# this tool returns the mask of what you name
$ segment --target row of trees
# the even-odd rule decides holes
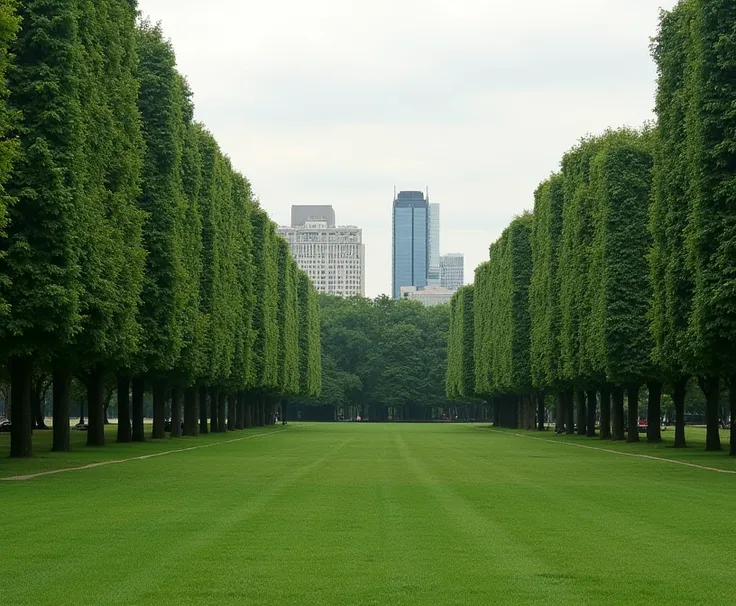
[[[228,407],[230,428],[263,422],[266,408],[282,396],[320,393],[319,310],[315,291],[254,196],[248,180],[235,170],[210,133],[193,119],[192,95],[185,79],[177,70],[174,51],[158,26],[139,20],[135,0],[27,0],[17,3],[0,1],[0,68],[4,69],[0,123],[4,136],[0,151],[1,200],[0,213],[0,347],[9,373],[12,412],[11,457],[32,455],[31,386],[34,369],[51,373],[53,386],[53,450],[69,449],[70,379],[77,376],[87,388],[89,426],[87,444],[104,445],[103,384],[112,375],[116,376],[118,399],[118,441],[143,440],[143,393],[150,390],[153,396],[153,438],[163,438],[167,400],[172,402],[172,433],[179,434],[182,408],[186,434],[207,430],[207,395],[213,432],[225,430]]]
[[[356,297],[347,299],[320,294],[321,307],[323,386],[321,396],[300,401],[299,411],[304,419],[331,420],[341,417],[369,419],[373,421],[402,420],[423,420],[475,416],[482,413],[462,403],[448,402],[444,392],[443,378],[445,373],[449,305],[425,307],[418,303],[405,300],[396,301],[384,296],[373,300]]]
[[[638,131],[622,129],[586,138],[562,157],[561,170],[542,183],[535,193],[534,212],[516,218],[490,250],[490,259],[476,270],[475,284],[454,297],[447,390],[452,397],[493,397],[499,404],[499,422],[530,427],[537,399],[537,425],[543,429],[544,394],[555,394],[558,430],[593,435],[599,407],[601,438],[624,439],[624,398],[628,403],[628,441],[638,441],[639,393],[645,385],[648,396],[649,441],[659,441],[662,389],[671,394],[676,414],[675,446],[685,447],[684,418],[686,387],[691,376],[696,376],[706,397],[707,450],[720,450],[719,409],[721,385],[736,382],[736,114],[732,107],[736,92],[734,76],[736,4],[723,0],[682,0],[672,11],[662,13],[659,34],[652,47],[659,74],[656,107],[658,123]],[[730,389],[731,455],[736,454],[736,388]]]

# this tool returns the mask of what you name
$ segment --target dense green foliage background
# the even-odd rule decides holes
[[[450,305],[425,307],[418,303],[404,300],[396,301],[384,296],[374,300],[356,297],[346,299],[327,295],[320,295],[323,382],[321,396],[297,401],[296,413],[303,419],[331,420],[337,417],[369,419],[373,421],[394,420],[422,420],[459,417],[466,418],[481,414],[476,409],[451,401],[446,397],[444,380],[447,366],[447,336],[449,329]]]

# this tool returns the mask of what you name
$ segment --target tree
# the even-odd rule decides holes
[[[250,185],[244,177],[236,173],[233,178],[233,198],[235,238],[235,265],[238,292],[235,301],[236,326],[234,331],[235,343],[231,382],[232,388],[238,392],[237,400],[236,429],[245,428],[245,398],[244,391],[250,387],[253,379],[252,368],[252,355],[255,334],[253,330],[254,290],[253,280],[252,229],[250,218],[254,208]]]
[[[658,69],[658,83],[655,109],[658,117],[658,125],[654,133],[653,200],[651,207],[649,224],[653,242],[650,257],[650,269],[653,292],[651,302],[651,327],[654,339],[653,359],[662,369],[671,388],[675,411],[675,447],[685,447],[684,416],[686,387],[688,380],[687,364],[689,339],[687,333],[688,319],[691,313],[693,284],[691,272],[686,269],[686,254],[685,237],[690,206],[686,120],[688,101],[686,90],[685,72],[692,19],[692,2],[681,2],[671,11],[661,13],[659,33],[651,49]]]
[[[690,50],[687,54],[686,71],[686,88],[689,98],[686,117],[690,188],[690,205],[687,229],[688,265],[694,273],[693,303],[688,327],[688,334],[692,349],[691,370],[700,376],[708,402],[707,417],[707,450],[720,450],[719,426],[719,381],[723,376],[736,381],[736,214],[733,206],[736,195],[736,114],[733,109],[736,87],[734,68],[736,60],[736,38],[733,27],[736,17],[736,5],[726,0],[694,0]],[[732,397],[732,439],[731,454],[736,456],[736,397]]]
[[[601,278],[591,266],[594,231],[594,200],[590,185],[590,164],[600,145],[597,138],[587,137],[564,155],[562,161],[563,190],[564,194],[562,237],[560,252],[558,279],[560,283],[560,378],[577,391],[577,397],[573,398],[573,391],[565,392],[565,407],[567,415],[567,432],[571,434],[574,422],[573,411],[573,400],[578,402],[577,418],[578,432],[583,435],[587,433],[587,415],[584,392],[586,388],[599,386],[606,381],[601,367],[589,350],[590,344],[589,337],[597,329],[591,322],[593,293],[597,290],[595,282]],[[620,409],[614,408],[614,419],[621,417],[620,423],[613,424],[623,429],[623,417],[615,412]],[[614,438],[621,438],[621,432],[615,432]]]
[[[278,257],[278,314],[279,336],[278,359],[278,389],[281,394],[292,395],[299,393],[298,314],[298,299],[296,277],[297,268],[291,256],[289,245],[283,238],[277,237]]]
[[[137,103],[136,6],[127,0],[84,0],[80,5],[78,24],[81,56],[79,85],[82,135],[81,152],[85,160],[79,172],[84,209],[80,215],[79,232],[81,273],[80,306],[82,317],[81,328],[70,351],[61,352],[53,361],[57,380],[63,385],[67,379],[64,375],[73,371],[80,372],[89,390],[89,425],[87,445],[104,446],[104,380],[108,371],[128,366],[137,350],[141,335],[137,317],[144,272],[145,254],[142,245],[143,212],[137,206],[144,149]],[[67,450],[69,442],[69,406],[60,402],[54,418],[55,436],[53,450]]]
[[[562,431],[564,414],[564,400],[562,393],[565,387],[559,368],[561,319],[560,308],[560,283],[558,278],[563,220],[564,188],[562,175],[556,173],[536,189],[531,239],[532,259],[532,272],[529,290],[529,302],[531,329],[530,358],[532,384],[539,392],[552,391],[557,397],[556,419],[558,432]]]
[[[141,369],[153,383],[154,414],[152,438],[164,438],[165,405],[169,375],[179,358],[183,345],[183,328],[180,322],[185,301],[184,285],[186,278],[182,262],[179,221],[186,203],[181,177],[183,146],[182,112],[180,80],[175,67],[175,55],[170,43],[164,38],[160,27],[143,21],[138,30],[138,45],[140,61],[140,87],[139,104],[146,147],[142,173],[142,182],[139,206],[147,214],[143,230],[143,241],[147,254],[139,318],[143,336],[140,349]]]
[[[207,402],[200,402],[197,382],[205,375],[206,364],[205,351],[207,323],[205,315],[200,307],[200,290],[203,266],[202,220],[200,194],[202,186],[202,161],[199,146],[199,126],[193,122],[193,106],[189,89],[185,81],[180,80],[183,125],[184,129],[181,168],[181,178],[185,202],[179,224],[181,231],[180,237],[183,271],[183,288],[184,298],[179,323],[183,326],[182,347],[175,371],[179,383],[186,387],[184,399],[184,435],[199,436],[199,406],[205,406]]]
[[[474,337],[473,333],[474,327],[474,285],[461,287],[451,300],[451,307],[450,324],[448,340],[446,393],[448,398],[472,398],[475,394],[475,380]]]
[[[1,245],[0,274],[14,286],[5,295],[11,311],[0,325],[0,343],[9,357],[12,397],[11,457],[31,457],[30,381],[34,359],[46,359],[71,344],[80,327],[79,249],[76,238],[83,213],[79,177],[83,160],[80,155],[81,125],[78,85],[80,58],[77,30],[77,0],[63,0],[50,4],[44,0],[28,0],[17,7],[23,26],[9,50],[15,58],[13,67],[7,74],[9,117],[23,111],[23,122],[18,128],[19,152],[5,186],[5,192],[14,202],[8,212],[9,225]],[[4,17],[6,43],[12,37],[14,26],[6,9]],[[0,169],[7,172],[7,162]]]
[[[475,393],[482,397],[487,397],[493,395],[493,378],[491,370],[491,335],[493,331],[493,325],[494,317],[491,312],[491,304],[495,295],[491,282],[491,263],[487,261],[478,266],[475,271],[474,312],[474,335]]]
[[[11,108],[8,102],[9,92],[7,85],[7,73],[11,60],[10,49],[11,45],[16,39],[19,27],[19,19],[15,12],[15,2],[11,0],[1,0],[0,5],[0,237],[6,237],[7,215],[7,207],[13,201],[4,187],[11,173],[13,162],[18,150],[18,137],[14,136],[20,117],[19,112]],[[7,316],[9,309],[4,296],[0,294],[0,320],[4,320]],[[7,276],[0,272],[0,284],[4,289],[10,286]],[[0,261],[4,253],[4,246],[0,251]]]
[[[594,218],[595,231],[591,253],[591,281],[598,279],[591,294],[592,302],[586,342],[590,368],[596,374],[603,372],[608,381],[627,388],[629,392],[629,441],[638,441],[638,394],[642,383],[658,380],[660,375],[652,364],[653,343],[649,329],[649,309],[652,291],[647,256],[651,247],[651,238],[647,226],[651,193],[652,171],[651,137],[649,132],[640,133],[626,129],[608,132],[597,140],[597,154],[591,159],[590,176],[590,190],[595,201]],[[651,421],[659,428],[660,415],[658,402]]]
[[[253,352],[253,387],[251,395],[251,404],[258,412],[256,425],[261,425],[261,410],[264,405],[265,393],[278,389],[278,353],[279,339],[278,312],[278,247],[274,225],[263,210],[256,209],[251,216],[253,235],[253,258],[255,274],[259,277],[254,283],[256,300],[253,316],[253,325],[255,333]]]

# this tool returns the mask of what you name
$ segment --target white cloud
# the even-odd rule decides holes
[[[139,0],[141,11],[162,22],[177,51],[179,66],[194,88],[198,119],[206,122],[238,169],[249,177],[263,204],[277,222],[288,222],[291,204],[333,204],[339,223],[363,226],[367,257],[367,295],[390,291],[391,203],[393,188],[422,189],[429,185],[432,201],[442,204],[441,251],[466,253],[466,279],[471,281],[474,267],[486,258],[488,247],[514,215],[531,206],[535,185],[557,167],[560,157],[581,135],[624,124],[637,125],[652,117],[655,72],[648,51],[649,37],[656,32],[659,3],[671,8],[675,0],[452,0],[374,0],[370,2],[274,0],[265,3],[211,0],[205,6],[192,0]]]

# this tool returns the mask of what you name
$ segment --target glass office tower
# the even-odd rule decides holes
[[[400,296],[400,290],[402,286],[415,286],[420,289],[427,286],[429,263],[429,204],[422,191],[401,191],[393,202],[393,257],[392,297],[397,300]]]

